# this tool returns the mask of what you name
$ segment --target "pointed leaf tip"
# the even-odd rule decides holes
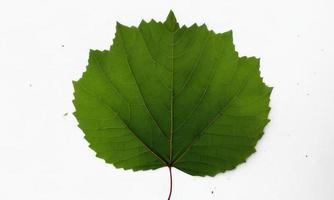
[[[168,15],[166,20],[171,20],[176,21],[176,18],[174,13],[171,9]]]
[[[167,17],[165,22],[164,23],[166,26],[168,30],[173,31],[177,30],[179,27],[178,23],[177,22],[176,18],[173,11],[171,9]]]

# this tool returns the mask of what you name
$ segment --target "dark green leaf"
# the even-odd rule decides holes
[[[272,88],[266,86],[260,77],[259,64],[259,59],[252,57],[239,57],[234,47],[232,39],[232,32],[216,33],[209,31],[205,25],[199,26],[195,24],[190,27],[179,26],[173,13],[171,11],[164,23],[152,21],[148,22],[142,21],[138,27],[128,27],[118,23],[115,39],[110,50],[101,51],[95,50],[90,52],[87,70],[79,81],[74,82],[75,94],[74,104],[76,109],[75,115],[91,147],[99,157],[119,168],[138,170],[156,169],[164,166],[175,167],[189,174],[202,176],[207,175],[212,176],[220,172],[231,169],[243,162],[255,151],[255,145],[263,134],[263,130],[268,121],[269,105],[269,99]]]

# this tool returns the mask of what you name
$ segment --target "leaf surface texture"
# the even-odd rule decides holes
[[[239,57],[233,44],[232,32],[218,33],[209,30],[205,25],[179,26],[173,13],[171,11],[164,23],[153,21],[148,22],[142,21],[138,27],[128,27],[118,23],[115,38],[110,49],[104,51],[94,50],[90,51],[88,68],[79,80],[73,82],[75,91],[74,95],[75,115],[87,141],[99,157],[119,168],[138,170],[156,169],[165,166],[172,166],[192,175],[203,176],[207,175],[212,176],[233,168],[247,159],[255,150],[255,145],[263,134],[263,129],[268,122],[269,104],[270,95],[272,88],[266,86],[260,75],[259,66],[259,59],[252,57]]]

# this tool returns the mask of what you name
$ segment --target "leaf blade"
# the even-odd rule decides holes
[[[121,168],[139,170],[154,169],[165,166],[173,166],[189,174],[203,176],[207,175],[212,176],[233,168],[246,160],[248,156],[255,152],[255,145],[263,134],[263,129],[268,122],[269,106],[269,101],[272,88],[267,87],[260,76],[259,65],[259,59],[252,57],[239,57],[235,50],[231,31],[217,34],[207,29],[205,25],[199,26],[195,24],[189,28],[185,26],[180,27],[171,10],[165,22],[142,21],[138,27],[128,27],[118,23],[116,27],[116,34],[114,42],[109,51],[91,51],[87,70],[79,81],[74,83],[75,95],[74,103],[76,110],[75,115],[83,132],[92,149],[97,152],[97,156],[114,165]],[[97,100],[82,94],[82,88],[87,89]]]

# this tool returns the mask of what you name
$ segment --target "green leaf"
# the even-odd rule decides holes
[[[153,21],[148,22],[142,21],[138,27],[128,27],[118,23],[116,35],[110,50],[101,51],[97,50],[90,51],[88,68],[80,80],[73,82],[75,91],[74,95],[75,115],[87,141],[99,157],[119,168],[138,170],[156,169],[165,166],[174,167],[188,174],[202,176],[208,175],[213,176],[221,172],[232,169],[242,162],[255,151],[255,145],[263,134],[263,129],[268,122],[269,104],[270,95],[272,88],[266,86],[260,76],[259,65],[259,59],[252,57],[239,57],[233,44],[231,31],[223,33],[215,33],[209,30],[205,25],[179,26],[172,11],[164,23]]]

